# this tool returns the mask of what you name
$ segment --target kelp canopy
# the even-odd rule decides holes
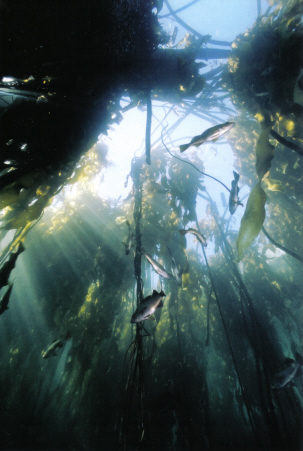
[[[268,10],[258,17],[253,27],[231,43],[215,41],[190,27],[167,1],[115,0],[18,2],[0,2],[1,19],[0,144],[0,199],[1,217],[0,318],[1,360],[0,381],[1,442],[4,449],[157,449],[161,450],[236,449],[300,449],[303,391],[300,356],[302,352],[302,194],[303,104],[302,3],[294,0],[269,2]],[[235,170],[240,176],[240,199],[235,215],[228,214],[225,197],[221,192],[223,207],[217,200],[215,187],[231,192],[232,170],[228,187],[216,173],[210,186],[201,150],[191,147],[184,155],[171,150],[178,128],[189,114],[214,125],[231,120],[237,125],[224,135],[232,149]],[[102,192],[104,174],[111,168],[111,152],[104,138],[112,125],[121,123],[128,110],[137,107],[147,109],[145,150],[151,152],[149,165],[145,155],[134,154],[126,184],[130,190],[127,198],[109,199]],[[164,306],[154,312],[155,320],[131,324],[132,313],[153,290],[165,291]],[[161,14],[172,18],[190,32],[176,44],[160,25]],[[162,145],[160,135],[152,135],[151,118],[155,104],[165,107],[165,120],[158,124],[166,146]],[[282,367],[294,371],[293,377],[278,389],[273,381]],[[145,256],[147,254],[175,277],[166,279],[158,276]],[[205,235],[207,247],[192,234],[179,231],[193,229]],[[44,351],[56,343],[59,354],[46,360]],[[175,110],[180,116],[173,122],[169,114]]]

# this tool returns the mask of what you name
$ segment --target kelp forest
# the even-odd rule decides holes
[[[201,3],[201,20],[208,1],[138,0],[50,0],[34,1],[4,0],[0,2],[0,291],[0,448],[6,450],[229,450],[302,450],[303,369],[302,308],[303,238],[303,3],[298,0],[256,0],[256,21],[229,43],[199,31],[181,16]],[[114,165],[108,134],[122,127],[128,113],[137,111],[139,118],[128,132],[134,134],[144,131],[141,149],[134,148],[129,158],[130,170],[123,180],[126,195],[115,196],[107,193],[104,182]],[[222,145],[230,147],[231,163],[224,169]],[[193,125],[187,133],[179,132],[190,117]],[[118,160],[127,158],[123,144],[118,148]],[[212,156],[212,166],[206,166],[206,149]],[[110,182],[113,189],[122,176],[114,176]],[[173,24],[169,32],[164,27],[165,20]]]

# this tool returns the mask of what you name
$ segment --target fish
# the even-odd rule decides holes
[[[173,32],[173,33],[170,39],[170,44],[173,45],[175,43],[178,32],[178,27],[175,26]]]
[[[295,360],[290,358],[286,358],[284,364],[274,375],[272,383],[272,388],[275,389],[283,388],[293,380],[298,374],[299,376],[300,368],[303,364],[303,357],[297,351],[295,354]]]
[[[65,341],[70,340],[71,338],[70,332],[68,331],[64,339],[58,339],[53,342],[47,349],[48,350],[44,351],[42,357],[44,358],[48,358],[52,356],[57,356],[58,351],[64,346]]]
[[[133,237],[134,236],[132,231],[130,225],[129,221],[127,219],[126,224],[128,227],[129,231],[127,241],[123,243],[125,247],[125,252],[127,256],[130,252],[131,248],[133,245],[132,241]]]
[[[9,300],[13,286],[13,283],[8,289],[0,301],[0,315],[4,313],[9,307],[8,306]]]
[[[234,214],[236,210],[238,205],[244,205],[240,202],[239,201],[239,195],[238,197],[239,189],[238,184],[240,176],[239,175],[239,174],[234,171],[233,170],[234,179],[232,182],[231,186],[231,190],[229,200],[229,210],[232,216]]]
[[[8,280],[11,272],[14,268],[18,257],[25,249],[25,248],[22,242],[20,242],[17,252],[13,253],[11,253],[8,261],[4,263],[0,270],[0,289],[4,286],[8,284]]]
[[[184,152],[188,148],[191,146],[195,146],[197,147],[204,143],[204,142],[215,141],[219,138],[224,134],[228,132],[231,128],[235,126],[235,122],[225,122],[227,123],[220,124],[210,128],[206,130],[200,135],[193,137],[190,143],[178,146],[180,147],[180,152]]]
[[[182,286],[182,273],[183,273],[182,269],[179,269],[179,268],[174,258],[175,257],[171,257],[172,261],[171,267],[172,273],[177,283],[177,285]]]
[[[172,274],[167,272],[163,266],[149,255],[150,254],[145,253],[144,249],[141,250],[141,251],[152,266],[155,272],[165,279],[172,279],[173,277],[173,275]]]
[[[162,289],[159,294],[156,290],[153,290],[153,293],[145,298],[143,300],[137,308],[133,315],[132,314],[131,323],[133,323],[140,322],[148,319],[152,319],[151,316],[157,308],[161,308],[163,307],[163,303],[162,298],[166,296]]]
[[[186,235],[187,233],[191,233],[196,236],[199,242],[205,247],[207,247],[207,243],[206,239],[203,234],[202,234],[195,229],[191,228],[190,228],[186,230],[179,230],[179,233],[182,235]]]
[[[177,283],[177,285],[182,286],[182,276],[183,270],[179,268],[174,258],[171,253],[170,249],[167,247],[168,250],[171,257],[172,262],[171,263],[171,270],[174,277]]]

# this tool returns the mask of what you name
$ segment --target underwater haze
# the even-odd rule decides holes
[[[303,208],[303,6],[300,0],[86,0],[26,2],[0,0],[0,50],[3,56],[0,73],[0,450],[199,451],[244,450],[301,451],[303,444],[303,253],[302,230]]]

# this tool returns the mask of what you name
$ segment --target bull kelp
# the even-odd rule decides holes
[[[296,0],[212,2],[143,0],[19,2],[0,1],[0,49],[2,57],[0,71],[0,231],[1,447],[6,450],[193,450],[300,450],[302,446],[303,358],[302,333],[302,156],[303,152],[302,113],[303,30],[301,2]],[[257,18],[245,25],[243,17]]]

